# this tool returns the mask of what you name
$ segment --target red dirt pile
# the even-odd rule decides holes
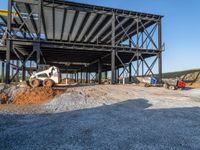
[[[23,90],[17,93],[14,98],[13,103],[14,104],[22,105],[27,104],[40,104],[48,100],[53,98],[56,94],[53,90],[53,89],[45,87],[37,87],[39,88],[29,89]]]

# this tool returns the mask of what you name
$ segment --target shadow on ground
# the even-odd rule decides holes
[[[19,115],[0,115],[0,145],[1,149],[76,149],[74,150],[83,149],[146,149],[155,149],[159,150],[164,149],[182,149],[180,150],[189,149],[200,149],[200,108],[196,107],[190,108],[156,109],[150,109],[151,104],[148,103],[148,100],[142,99],[135,99],[111,105],[105,105],[100,107],[75,111],[51,114]]]

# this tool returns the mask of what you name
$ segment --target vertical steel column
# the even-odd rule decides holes
[[[107,71],[105,71],[105,79],[107,79]]]
[[[2,63],[2,69],[1,78],[1,82],[4,83],[4,75],[5,65],[3,61]]]
[[[37,40],[40,41],[41,29],[41,22],[42,24],[41,18],[42,20],[42,13],[41,15],[42,10],[42,6],[43,0],[38,0],[38,23],[37,27],[38,25],[37,32]],[[36,55],[37,59],[36,57],[37,61],[36,60],[37,63],[37,67],[38,69],[38,64],[40,64],[40,55],[41,51],[40,44],[38,43],[35,45],[34,45],[36,49],[36,53],[38,53]]]
[[[26,79],[26,63],[24,58],[22,68],[22,81],[25,81]]]
[[[92,83],[90,81],[91,71],[90,73],[89,71],[88,76],[89,83]]]
[[[116,77],[116,83],[119,83],[119,69],[118,67],[115,71]]]
[[[33,46],[33,51],[36,52],[36,59],[37,67],[38,69],[38,65],[40,64],[40,43],[34,43]]]
[[[98,83],[101,84],[102,76],[102,62],[100,58],[98,61]]]
[[[137,76],[139,76],[139,17],[137,17]]]
[[[158,49],[160,50],[158,58],[158,65],[159,71],[158,69],[159,73],[159,81],[161,84],[162,80],[162,30],[161,17],[158,23]]]
[[[19,72],[18,72],[16,77],[16,81],[19,82]],[[16,63],[17,68],[19,68],[19,60],[17,60]]]
[[[99,81],[98,80],[98,74],[99,73],[95,72],[95,82]]]
[[[88,68],[86,68],[86,83],[88,83]]]
[[[11,72],[12,78],[14,74],[14,70],[12,65],[12,68]],[[11,63],[14,64],[14,60],[12,60]]]
[[[79,81],[79,74],[77,70],[77,84]]]
[[[80,76],[80,82],[83,83],[82,80],[82,69],[81,67]]]
[[[139,55],[140,55],[137,49],[137,76],[139,76]]]
[[[142,76],[144,76],[144,63],[142,59]]]
[[[112,50],[111,57],[111,83],[114,84],[116,83],[116,79],[115,68],[115,58],[116,52],[113,48]],[[112,21],[112,38],[111,36],[112,40],[112,46],[114,49],[115,43],[115,15],[113,12]]]
[[[129,81],[131,84],[132,80],[132,63],[133,62],[129,63]]]
[[[12,2],[13,2],[12,0],[8,0],[8,11],[7,26],[7,33],[8,31],[6,38],[7,36],[6,46],[7,44],[6,59],[6,83],[9,84],[10,82],[10,54],[12,49],[12,45],[11,36],[10,38],[8,33],[11,33],[12,27],[11,29],[12,17]]]

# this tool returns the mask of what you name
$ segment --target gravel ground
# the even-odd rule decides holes
[[[117,85],[113,86],[109,85],[99,86],[90,86],[73,88],[63,95],[55,97],[51,102],[38,106],[26,106],[26,108],[17,106],[13,106],[7,111],[0,107],[0,149],[77,149],[129,149],[154,150],[169,149],[173,150],[196,149],[200,149],[200,89],[180,91],[172,91],[161,88],[147,88],[130,85]]]

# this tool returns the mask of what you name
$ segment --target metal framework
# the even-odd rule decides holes
[[[27,65],[27,61],[35,61],[36,65],[45,64],[54,65],[60,67],[62,72],[75,74],[76,80],[83,80],[83,71],[85,74],[85,81],[88,82],[89,78],[96,79],[101,84],[102,72],[105,72],[107,79],[107,72],[111,70],[111,80],[112,84],[117,83],[119,78],[126,72],[129,76],[129,81],[132,81],[131,76],[146,76],[155,74],[153,69],[157,61],[159,79],[161,82],[162,74],[162,33],[161,24],[162,16],[119,9],[89,5],[59,0],[8,0],[8,14],[0,14],[0,36],[1,40],[0,53],[0,58],[6,65],[6,78],[5,82],[9,83],[17,77],[21,69],[22,71],[23,80],[25,80],[25,72],[29,71]],[[11,74],[11,67],[16,67],[16,72]],[[18,64],[11,63],[11,60],[16,60]],[[151,58],[154,58],[153,62],[146,61]],[[4,77],[4,71],[2,73]]]

